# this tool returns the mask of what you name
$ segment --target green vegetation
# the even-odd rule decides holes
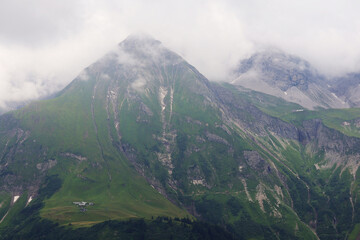
[[[356,224],[354,228],[350,234],[348,238],[350,240],[356,240],[358,237],[360,233],[360,223]]]
[[[67,224],[71,223],[75,226],[89,226],[99,222],[114,219],[145,218],[149,219],[153,216],[185,217],[190,214],[171,203],[148,184],[125,159],[124,155],[115,148],[109,138],[108,132],[114,129],[108,129],[106,115],[104,111],[102,94],[98,101],[93,102],[98,105],[94,109],[94,119],[91,110],[91,96],[88,89],[94,83],[88,82],[75,82],[69,91],[55,99],[37,102],[13,114],[20,122],[20,126],[31,133],[31,137],[24,140],[21,147],[25,150],[14,155],[17,160],[7,169],[18,172],[24,179],[29,178],[39,173],[38,164],[44,164],[51,159],[56,160],[56,166],[48,171],[59,176],[63,183],[59,191],[50,198],[45,200],[45,206],[40,212],[43,217],[62,224]],[[72,202],[81,201],[94,202],[94,206],[88,208],[84,214]],[[33,163],[34,168],[23,168],[23,158],[27,159],[28,164]],[[8,149],[19,144],[14,136],[14,141],[8,143]],[[149,136],[147,133],[139,131],[139,136]],[[140,142],[139,146],[144,146],[148,150],[146,143]],[[67,152],[79,158],[66,156]],[[9,213],[9,217],[15,209],[16,204]],[[70,94],[72,90],[77,93]],[[42,154],[46,150],[46,155]],[[137,139],[146,139],[141,137]]]
[[[115,239],[215,239],[236,239],[233,234],[225,230],[221,227],[201,222],[194,222],[187,218],[179,219],[180,218],[158,217],[150,220],[136,219],[125,221],[106,221],[87,228],[79,228],[70,224],[63,226],[48,220],[39,217],[39,211],[43,205],[43,201],[50,198],[56,192],[61,188],[61,179],[57,176],[51,176],[46,179],[46,182],[43,187],[39,192],[39,196],[33,201],[27,207],[17,211],[17,215],[10,218],[6,225],[2,224],[0,229],[1,233],[0,239],[60,239]]]
[[[11,202],[11,198],[10,194],[8,194],[4,192],[5,193],[0,193],[0,221],[3,218],[8,211],[10,207]]]
[[[356,137],[360,137],[360,128],[355,124],[354,120],[355,120],[360,118],[360,108],[353,108],[351,109],[325,109],[314,111],[305,110],[302,112],[296,112],[290,113],[281,117],[282,119],[293,123],[297,125],[301,125],[303,121],[307,120],[316,119],[321,119],[324,124],[328,127],[339,131],[348,136]]]
[[[0,216],[8,215],[0,225],[1,238],[7,239],[237,239],[316,239],[314,232],[322,239],[357,237],[360,219],[360,200],[357,139],[348,136],[359,137],[360,109],[306,111],[298,105],[261,93],[236,88],[228,84],[211,84],[191,66],[182,61],[166,64],[147,62],[137,68],[121,65],[109,57],[105,64],[97,63],[88,69],[89,79],[85,81],[77,79],[55,98],[37,102],[0,118],[0,179],[3,184],[0,196]],[[315,129],[324,134],[321,146],[311,130],[305,128],[304,121],[320,118],[327,128]],[[83,208],[73,203],[83,201],[94,203]],[[21,196],[13,205],[12,198],[19,192]],[[30,196],[34,199],[27,205]],[[140,88],[134,83],[140,81]],[[345,143],[343,147],[337,141]]]
[[[128,240],[167,239],[212,240],[220,240],[243,239],[235,237],[233,233],[225,230],[222,227],[202,222],[193,222],[187,219],[176,219],[159,217],[154,220],[135,219],[121,222],[119,221],[105,221],[88,228],[84,228],[72,229],[71,226],[61,227],[47,220],[34,219],[30,226],[22,226],[18,228],[19,232],[8,232],[7,235],[0,237],[0,239],[23,239],[36,240],[40,239],[69,240],[100,240],[115,239]]]

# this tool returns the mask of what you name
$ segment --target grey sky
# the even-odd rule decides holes
[[[104,0],[100,1],[90,0],[0,0],[0,108],[5,108],[7,102],[27,100],[40,97],[60,89],[70,82],[81,70],[110,50],[128,35],[137,31],[147,32],[181,55],[211,80],[220,80],[225,77],[228,67],[262,47],[274,46],[306,59],[323,73],[329,75],[336,75],[352,71],[360,71],[360,18],[358,14],[360,7],[360,0],[304,0],[300,1],[284,0],[255,0],[247,1],[237,0],[209,1],[199,0],[195,1],[185,0],[181,1],[159,0]]]

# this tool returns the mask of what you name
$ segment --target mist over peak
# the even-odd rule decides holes
[[[0,8],[0,106],[6,106],[5,101],[18,102],[31,100],[60,90],[73,80],[84,68],[111,50],[123,39],[133,32],[139,32],[128,37],[128,45],[141,44],[150,41],[153,46],[161,46],[156,39],[194,65],[202,73],[211,80],[220,81],[226,79],[228,73],[241,59],[245,59],[265,46],[274,46],[306,60],[323,75],[332,77],[360,71],[360,36],[356,29],[360,29],[358,18],[359,1],[351,0],[345,3],[334,1],[314,1],[307,0],[297,3],[281,0],[270,3],[262,0],[257,0],[250,3],[231,0],[219,1],[201,1],[195,2],[186,0],[176,3],[162,0],[150,3],[143,0],[127,1],[117,1],[109,0],[98,2],[79,0],[75,2],[66,0],[56,4],[39,1],[24,4],[20,1],[2,2]],[[37,76],[35,80],[29,80],[29,75]],[[154,38],[148,36],[142,32],[150,33]]]
[[[119,46],[122,47],[130,47],[137,48],[145,46],[143,45],[154,46],[158,46],[162,44],[159,40],[155,39],[154,37],[147,33],[139,32],[141,33],[134,33],[129,35],[126,39],[119,43]]]

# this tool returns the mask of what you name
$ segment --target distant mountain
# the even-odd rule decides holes
[[[232,238],[239,239],[341,239],[359,234],[360,210],[358,169],[360,165],[360,109],[353,109],[308,111],[298,104],[273,96],[231,84],[210,82],[190,64],[156,40],[148,36],[131,35],[112,51],[87,68],[53,99],[34,102],[23,108],[0,116],[0,236],[6,239],[41,239],[52,238],[67,239],[85,234],[82,238],[97,239],[107,238],[146,239],[150,231],[155,238],[221,239]],[[291,81],[282,80],[277,89],[287,91],[293,87],[306,92],[317,82],[310,67],[302,63],[307,74],[296,73]],[[207,223],[197,223],[198,219]],[[279,71],[268,70],[274,74]]]
[[[279,50],[270,50],[256,53],[249,58],[241,61],[238,67],[234,68],[232,84],[239,85],[254,90],[266,93],[275,96],[280,97],[288,101],[297,103],[308,109],[314,109],[319,107],[324,108],[349,108],[349,103],[345,102],[330,90],[325,77],[321,75],[306,61],[300,58],[283,52]]]
[[[339,96],[346,102],[348,102],[351,107],[360,107],[360,73],[349,73],[344,76],[333,79],[330,84],[330,90],[334,92],[335,94]]]

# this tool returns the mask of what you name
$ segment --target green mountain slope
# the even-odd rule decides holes
[[[271,131],[258,139],[269,152],[281,162],[282,168],[291,173],[287,182],[292,198],[293,207],[303,221],[309,223],[321,239],[346,238],[350,236],[356,237],[359,233],[357,227],[357,206],[358,187],[359,145],[358,133],[359,127],[357,123],[360,115],[358,109],[331,109],[315,111],[307,111],[295,104],[286,102],[274,97],[225,84],[224,87],[230,91],[239,99],[245,99],[258,107],[261,111],[281,119],[297,128],[297,134],[292,136],[288,131],[287,137],[283,138]],[[295,188],[300,195],[295,192],[291,193]]]
[[[18,228],[24,237],[38,227],[37,222],[57,223],[71,233],[78,234],[72,228],[87,227],[109,220],[122,220],[145,218],[153,228],[151,218],[159,216],[196,219],[220,226],[237,239],[330,239],[356,236],[358,217],[358,180],[357,175],[360,140],[355,131],[360,115],[356,109],[344,110],[301,111],[300,106],[274,97],[224,84],[211,83],[194,68],[179,56],[167,49],[158,41],[147,37],[129,36],[118,48],[87,68],[68,86],[53,99],[32,103],[28,107],[0,116],[0,219],[0,231],[11,235]],[[86,207],[79,207],[74,202],[87,202]],[[43,190],[49,187],[51,194]],[[29,216],[38,216],[35,220]]]
[[[65,224],[69,223],[83,225],[87,225],[111,219],[122,219],[157,216],[171,216],[186,217],[188,213],[172,204],[148,184],[125,159],[123,152],[118,150],[116,143],[112,138],[115,133],[115,128],[111,129],[107,119],[106,106],[106,95],[101,92],[110,82],[94,77],[85,82],[77,79],[61,95],[54,99],[35,103],[19,111],[4,117],[5,121],[12,125],[10,130],[6,127],[3,141],[5,146],[3,158],[8,164],[4,167],[8,174],[3,174],[5,183],[10,182],[5,188],[15,188],[10,190],[13,196],[21,196],[25,194],[34,198],[42,180],[45,175],[59,175],[62,180],[62,188],[51,198],[46,200],[45,208],[40,211],[43,217]],[[94,202],[93,206],[87,208],[85,215],[72,202],[81,201]],[[7,180],[10,176],[14,176],[14,180]],[[32,183],[28,181],[34,179]]]

